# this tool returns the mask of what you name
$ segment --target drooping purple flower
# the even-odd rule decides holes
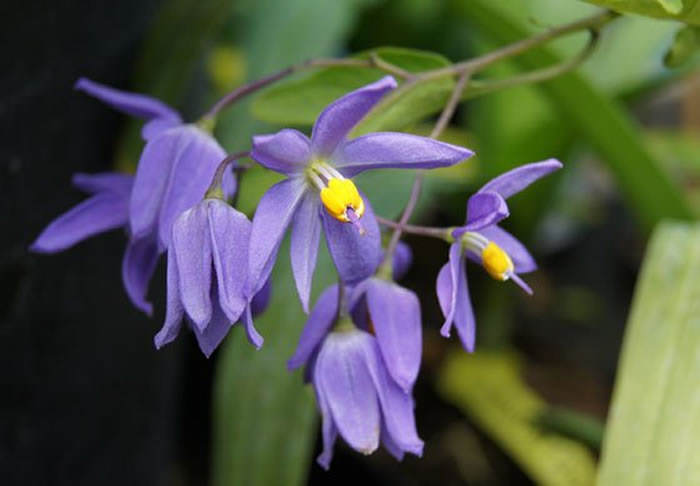
[[[468,290],[465,257],[480,264],[495,279],[504,281],[511,279],[528,293],[532,293],[530,287],[517,274],[530,272],[536,269],[536,263],[523,244],[508,232],[499,227],[497,223],[509,215],[509,210],[505,200],[514,194],[521,191],[538,179],[562,167],[561,161],[549,159],[544,161],[520,166],[491,180],[469,198],[467,205],[467,215],[465,224],[451,232],[456,241],[450,246],[448,263],[443,266],[438,275],[436,287],[439,303],[445,318],[440,334],[449,337],[453,323],[457,329],[460,340],[467,351],[473,351],[475,343],[475,320]]]
[[[171,244],[168,251],[167,286],[167,302],[165,323],[154,339],[156,347],[160,348],[175,339],[179,333],[184,317],[189,322],[203,353],[208,357],[221,342],[235,322],[243,318],[249,340],[257,347],[262,346],[262,338],[253,327],[247,300],[243,293],[246,277],[247,253],[251,225],[246,217],[225,202],[218,199],[205,199],[179,216],[173,225]]]
[[[72,181],[74,186],[91,195],[88,199],[61,215],[49,224],[30,247],[32,251],[40,253],[56,253],[69,248],[83,240],[103,232],[119,228],[126,228],[128,221],[128,206],[133,184],[133,176],[114,172],[106,172],[92,175],[79,173],[74,175]],[[152,305],[146,301],[146,293],[160,253],[155,239],[151,234],[141,238],[130,238],[122,263],[122,277],[127,294],[134,305],[148,315],[152,314]]]
[[[83,91],[124,113],[146,120],[141,133],[146,143],[140,158],[130,197],[128,212],[130,232],[133,238],[140,239],[152,234],[157,234],[159,247],[164,250],[168,247],[173,222],[179,215],[202,199],[220,162],[227,155],[212,135],[196,124],[185,124],[178,113],[160,101],[144,95],[120,91],[81,77],[76,84],[76,89]],[[229,175],[224,179],[226,192],[230,193],[233,189],[233,177]]]
[[[387,77],[345,95],[325,108],[313,127],[311,139],[296,130],[286,129],[274,134],[253,137],[251,157],[266,168],[285,174],[288,178],[270,188],[261,199],[253,221],[249,266],[251,294],[259,288],[271,272],[280,244],[288,226],[292,224],[291,245],[291,262],[296,285],[304,310],[308,311],[309,296],[322,225],[332,258],[343,281],[352,285],[370,276],[378,264],[381,251],[379,229],[369,201],[357,189],[350,178],[366,170],[381,168],[425,169],[452,165],[471,156],[470,150],[423,137],[401,133],[373,133],[347,141],[347,134],[385,94],[396,87],[395,79]]]
[[[406,451],[418,456],[422,455],[423,443],[416,432],[413,398],[395,382],[387,367],[377,340],[372,334],[358,328],[346,317],[337,318],[337,286],[332,286],[325,291],[318,300],[303,331],[296,352],[288,364],[290,370],[306,364],[306,373],[314,388],[319,409],[322,415],[323,452],[317,459],[321,466],[328,469],[333,453],[333,446],[339,433],[353,449],[368,455],[376,449],[380,441],[389,452],[400,461]]]
[[[361,328],[374,334],[385,364],[391,377],[405,392],[410,393],[417,377],[421,362],[422,342],[421,311],[418,298],[413,292],[393,282],[377,277],[371,277],[357,286],[351,293],[352,314],[355,321]]]

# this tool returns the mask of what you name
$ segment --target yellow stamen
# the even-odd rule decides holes
[[[508,274],[512,272],[514,268],[512,261],[506,252],[493,242],[489,242],[482,252],[481,254],[483,265],[487,272],[495,279],[504,281],[508,279]]]
[[[328,211],[333,217],[342,222],[351,222],[346,213],[349,208],[353,210],[359,219],[364,213],[364,203],[354,183],[349,179],[330,178],[328,182],[327,186],[320,191],[321,200]]]

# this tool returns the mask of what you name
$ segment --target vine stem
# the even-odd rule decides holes
[[[401,228],[402,232],[423,236],[441,239],[446,239],[449,235],[453,228],[445,227],[432,227],[407,224],[401,225],[396,221],[378,216],[376,216],[377,221],[383,225],[395,229]]]
[[[251,152],[245,151],[228,155],[220,162],[212,178],[212,180],[205,194],[205,198],[211,198],[209,197],[222,198],[222,191],[221,187],[224,174],[228,165],[240,158],[248,157]]]

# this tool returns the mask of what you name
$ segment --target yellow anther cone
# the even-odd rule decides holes
[[[508,254],[493,242],[490,242],[482,252],[482,262],[485,269],[494,279],[501,280],[506,280],[508,277],[508,273],[513,272],[513,264]]]
[[[349,179],[343,179],[333,178],[328,181],[328,186],[321,190],[320,195],[322,202],[330,214],[335,218],[343,222],[349,222],[346,212],[348,208],[352,208],[357,216],[361,217],[364,211],[364,203],[354,183]]]

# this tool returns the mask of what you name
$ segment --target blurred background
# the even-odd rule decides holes
[[[97,237],[55,256],[32,256],[26,249],[48,222],[84,198],[69,185],[72,173],[134,169],[140,148],[139,125],[71,89],[78,76],[157,96],[194,121],[215,100],[238,85],[312,57],[340,57],[384,45],[433,51],[438,62],[459,61],[597,11],[595,6],[574,0],[456,0],[433,2],[418,0],[124,0],[117,2],[75,0],[71,2],[5,3],[2,7],[0,102],[0,188],[2,204],[0,268],[0,475],[3,484],[285,485],[302,484],[592,484],[595,475],[633,293],[651,233],[665,218],[691,220],[700,213],[700,79],[697,55],[675,60],[668,53],[683,23],[627,14],[606,27],[594,54],[575,72],[550,82],[510,89],[463,102],[444,140],[476,149],[478,156],[466,166],[431,172],[414,222],[448,227],[463,222],[467,196],[492,176],[523,163],[558,156],[566,168],[510,200],[511,216],[505,226],[529,245],[541,268],[526,278],[536,294],[529,298],[512,285],[496,283],[474,266],[469,280],[477,318],[477,353],[467,356],[456,343],[438,336],[442,319],[434,292],[435,276],[448,257],[443,242],[408,237],[415,263],[402,283],[421,298],[424,329],[423,365],[415,393],[418,431],[426,443],[424,457],[395,462],[385,451],[362,457],[339,440],[330,473],[313,462],[320,449],[319,423],[311,391],[283,366],[295,346],[304,318],[294,291],[285,249],[276,268],[272,306],[258,322],[266,345],[256,353],[236,328],[210,360],[204,359],[190,335],[155,353],[151,342],[163,319],[165,266],[161,263],[150,290],[156,313],[150,320],[129,305],[120,280],[120,265],[125,239],[118,231]],[[303,90],[310,74],[226,110],[215,132],[227,151],[247,150],[250,135],[289,125],[307,127],[305,115],[284,104],[291,87],[322,106],[329,100]],[[409,194],[411,175],[386,172],[357,178],[379,215],[396,217]],[[588,36],[581,32],[488,70],[484,76],[503,77],[566,59],[580,51]],[[249,215],[275,176],[254,168],[243,176],[239,205]],[[319,261],[315,295],[334,278],[328,255]],[[426,133],[430,118],[399,129]],[[700,248],[698,240],[670,243],[671,248]]]

